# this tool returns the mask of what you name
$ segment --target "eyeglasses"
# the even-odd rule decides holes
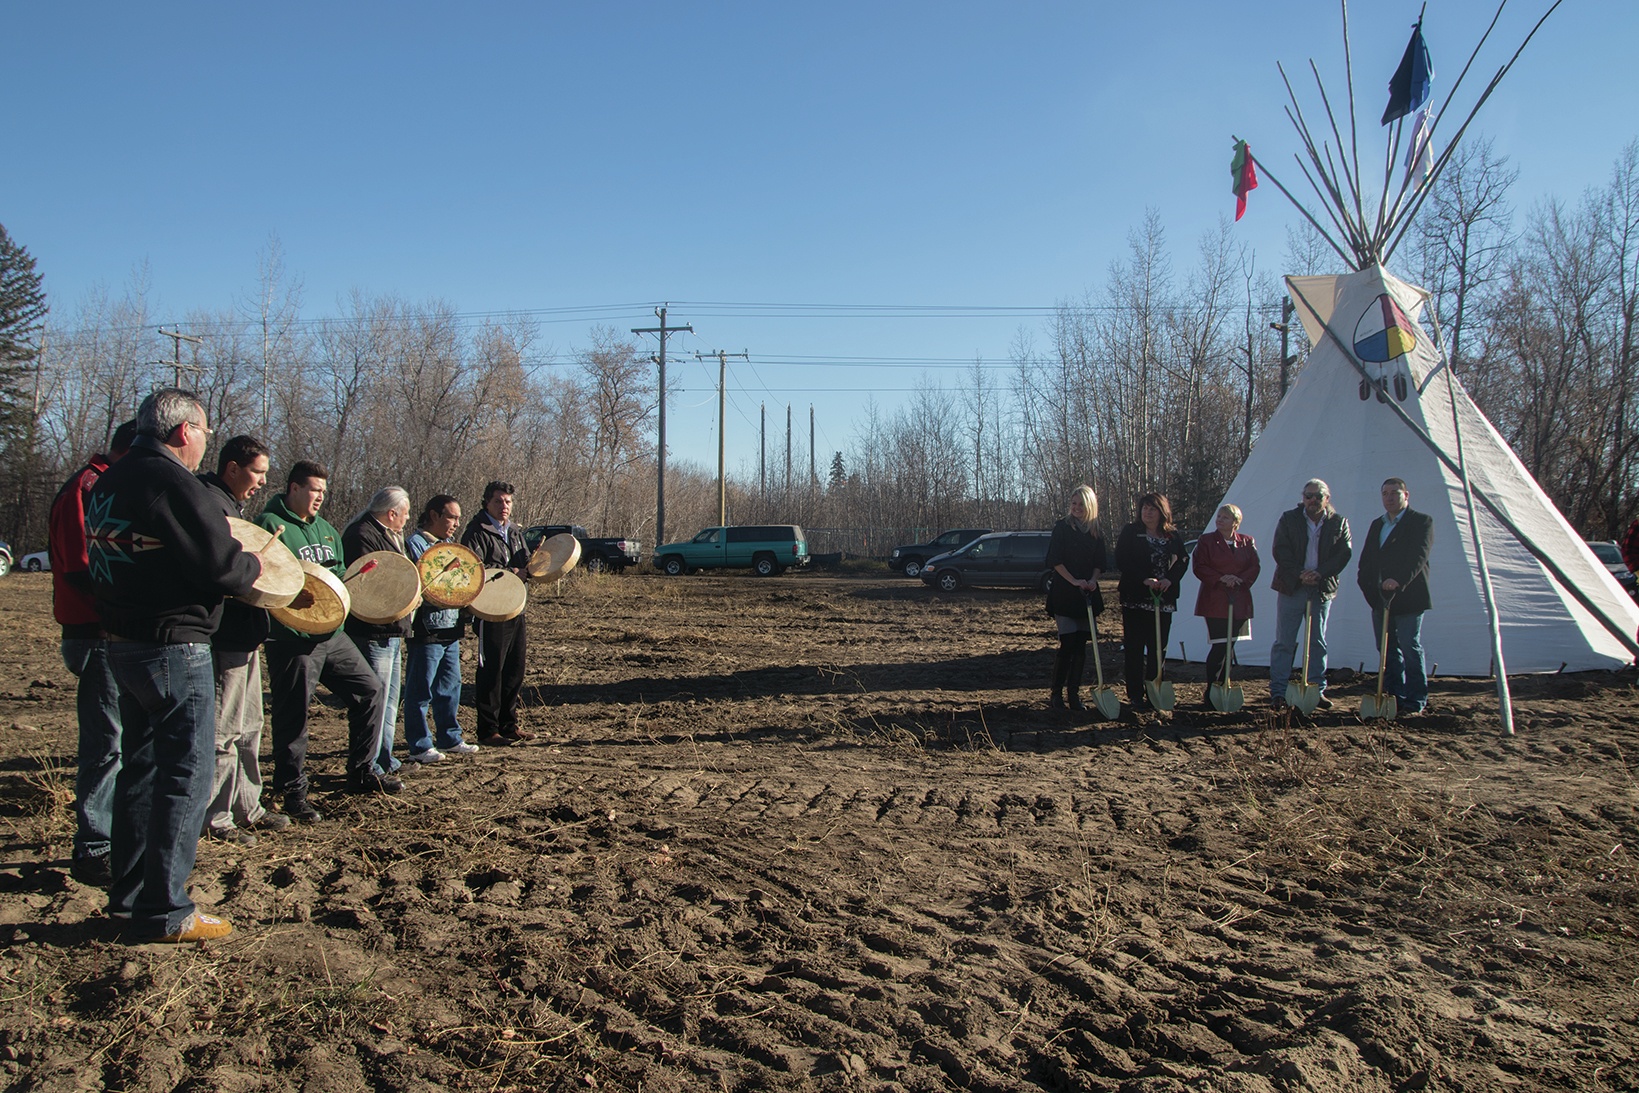
[[[1318,500],[1322,499],[1324,495],[1318,493],[1306,492],[1302,494],[1303,500]]]
[[[196,422],[188,421],[183,424],[199,429],[201,433],[207,440],[214,435],[214,430]]]

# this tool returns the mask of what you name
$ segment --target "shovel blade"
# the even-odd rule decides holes
[[[1322,691],[1318,683],[1305,684],[1295,681],[1289,683],[1286,692],[1286,701],[1289,706],[1297,709],[1306,716],[1311,715],[1317,706]]]
[[[1107,720],[1118,720],[1120,716],[1120,699],[1114,688],[1103,687],[1093,689],[1091,696],[1094,708]]]
[[[1363,719],[1394,719],[1397,715],[1397,697],[1393,695],[1370,695],[1362,697],[1360,714]]]
[[[1146,694],[1151,704],[1156,710],[1165,712],[1173,710],[1175,703],[1175,693],[1173,684],[1169,681],[1157,681],[1149,680],[1145,682]]]
[[[1211,704],[1216,711],[1223,713],[1232,713],[1241,709],[1244,704],[1244,691],[1239,685],[1212,684],[1209,688],[1208,696]]]

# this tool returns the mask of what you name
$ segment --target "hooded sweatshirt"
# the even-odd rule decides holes
[[[339,579],[345,574],[341,536],[333,526],[320,515],[307,521],[297,516],[286,504],[284,494],[271,499],[256,522],[266,530],[276,531],[283,526],[283,542],[298,558],[326,567]],[[309,642],[326,638],[329,634],[310,635],[292,629],[273,619],[270,623],[269,641],[296,640]]]

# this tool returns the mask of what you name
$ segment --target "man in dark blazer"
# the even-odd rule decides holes
[[[1356,580],[1372,612],[1374,640],[1382,639],[1385,609],[1388,614],[1388,635],[1383,688],[1396,694],[1400,714],[1419,714],[1427,705],[1428,686],[1420,637],[1422,616],[1431,606],[1428,582],[1429,559],[1433,543],[1433,517],[1409,509],[1409,491],[1401,478],[1388,478],[1380,491],[1386,515],[1374,519],[1361,547]]]

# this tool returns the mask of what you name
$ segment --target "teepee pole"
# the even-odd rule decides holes
[[[1263,161],[1259,160],[1248,151],[1248,155],[1252,158],[1261,177],[1266,179],[1276,186],[1281,192],[1304,217],[1328,245],[1347,263],[1351,263],[1355,260],[1334,240],[1302,203],[1298,201],[1272,173]]]
[[[1639,658],[1639,641],[1625,626],[1611,619],[1587,594],[1581,587],[1570,579],[1553,559],[1534,543],[1500,506],[1481,489],[1473,488],[1473,493],[1493,516],[1548,572],[1559,584],[1561,588],[1593,616],[1629,652]],[[1369,381],[1371,377],[1349,346],[1307,298],[1289,276],[1286,281],[1290,294],[1319,322],[1326,334],[1360,375]],[[1461,471],[1457,464],[1393,398],[1384,403],[1418,439],[1422,441],[1448,469],[1460,475]]]
[[[1504,736],[1514,736],[1514,724],[1501,635],[1501,627],[1494,589],[1476,516],[1470,479],[1467,472],[1463,437],[1456,398],[1454,371],[1443,344],[1443,336],[1436,311],[1431,308],[1429,314],[1434,329],[1436,345],[1444,370],[1456,442],[1459,471],[1471,535],[1492,637],[1492,653],[1498,693],[1499,716]]]

